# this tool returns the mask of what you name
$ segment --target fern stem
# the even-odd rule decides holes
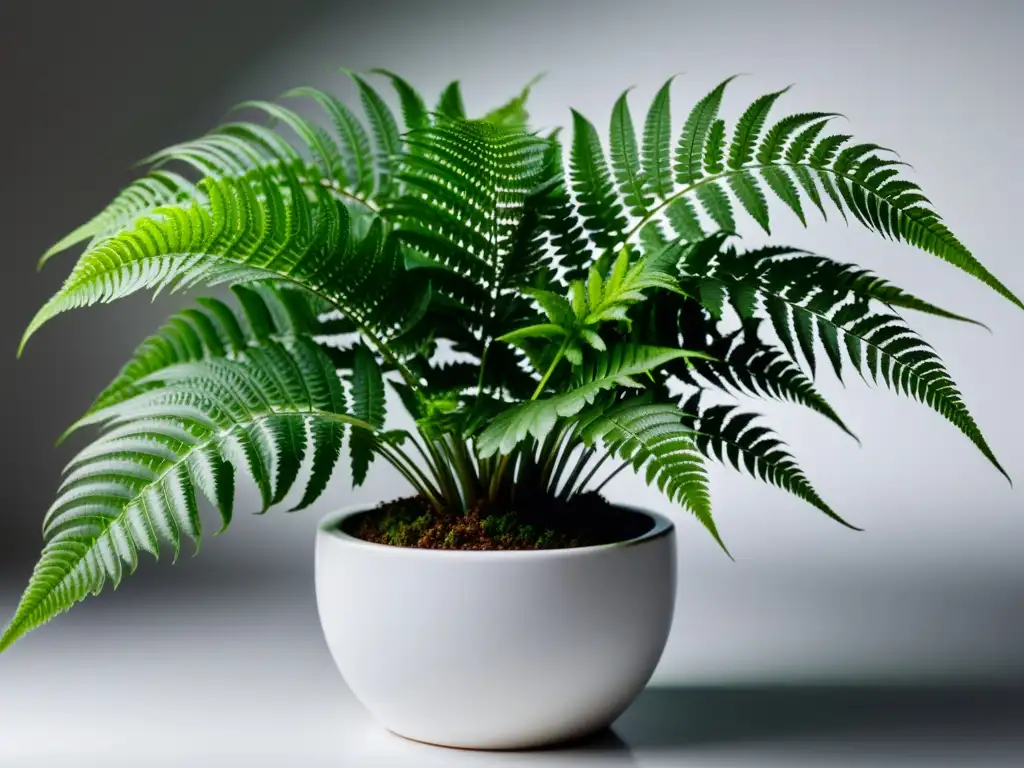
[[[540,480],[541,485],[546,489],[550,490],[552,476],[557,478],[557,474],[553,475],[552,472],[555,462],[558,457],[562,442],[569,427],[568,424],[563,424],[559,429],[553,430],[545,440],[544,444],[541,448],[540,454],[543,458],[544,462]]]
[[[465,511],[468,511],[477,498],[478,484],[469,459],[465,443],[448,434],[441,440],[447,445],[457,477],[461,485]]]
[[[440,500],[442,494],[409,456],[397,446],[388,446],[384,443],[378,442],[375,447],[382,457],[395,467],[410,483],[417,492],[425,496],[438,511],[443,511],[443,505]]]
[[[478,400],[482,396],[483,388],[484,376],[488,353],[490,348],[491,341],[489,341],[484,347],[481,355],[480,368],[478,376],[477,395]]]
[[[521,452],[521,448],[518,446],[508,454],[502,457],[491,479],[489,491],[489,500],[493,503],[497,500],[507,468],[512,458],[515,457],[518,463],[518,456]]]
[[[596,462],[588,473],[579,484],[576,492],[581,493],[592,480],[598,471],[612,455],[606,451]]]
[[[567,430],[559,444],[558,462],[551,474],[551,480],[548,486],[550,492],[554,494],[558,486],[559,480],[563,475],[571,455],[579,443],[573,437],[572,430]]]
[[[459,484],[452,470],[453,459],[444,440],[425,439],[425,444],[429,452],[434,458],[435,473],[441,489],[442,494],[449,506],[454,509],[460,508],[465,509],[465,504],[459,489]]]
[[[328,189],[340,196],[361,204],[373,213],[380,214],[380,209],[368,199],[362,197],[344,188],[336,181],[328,179],[321,179],[321,184]]]
[[[630,465],[631,462],[625,461],[605,478],[594,490],[595,493],[600,493],[606,485],[620,473]]]
[[[733,176],[750,171],[762,170],[766,168],[791,168],[800,167],[817,172],[824,172],[858,185],[863,187],[858,180],[849,174],[836,173],[832,168],[817,168],[805,162],[799,163],[747,164],[737,169],[731,169],[719,174],[706,177],[662,199],[660,203],[649,210],[623,237],[622,241],[613,247],[608,247],[603,252],[601,258],[624,246],[648,223],[658,214],[676,200],[694,191],[705,184],[723,181]]]
[[[547,370],[544,374],[530,399],[531,401],[536,400],[543,391],[544,387],[565,354],[571,337],[567,336],[563,342]]]
[[[453,490],[449,475],[444,470],[447,465],[436,449],[431,439],[423,434],[423,446],[411,435],[411,441],[414,447],[423,459],[428,471],[432,475],[438,495],[450,503],[453,499]],[[457,493],[454,493],[454,500],[458,500]]]
[[[575,486],[576,482],[586,466],[597,450],[593,447],[589,447],[583,451],[581,455],[577,460],[570,474],[562,488],[559,497],[564,500],[568,499],[576,493]]]

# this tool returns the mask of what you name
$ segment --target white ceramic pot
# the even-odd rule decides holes
[[[318,529],[316,545],[316,594],[321,623],[333,658],[352,692],[385,728],[407,738],[443,746],[482,749],[514,749],[536,747],[578,738],[610,725],[645,687],[664,649],[673,616],[676,578],[675,534],[672,522],[656,513],[629,510],[650,520],[652,528],[639,537],[613,544],[565,549],[526,551],[472,551],[405,548],[366,542],[342,532],[341,523],[368,510],[364,507],[327,515]]]

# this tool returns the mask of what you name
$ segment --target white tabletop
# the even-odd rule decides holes
[[[913,678],[820,682],[727,674],[706,654],[699,671],[680,669],[687,633],[676,633],[652,684],[610,732],[589,744],[567,750],[523,753],[478,753],[443,749],[407,742],[380,729],[354,699],[335,670],[319,632],[311,586],[299,580],[272,587],[240,584],[200,595],[187,578],[180,587],[127,584],[114,594],[104,595],[30,636],[0,659],[0,765],[6,767],[63,765],[141,768],[145,766],[535,766],[827,766],[1020,766],[1024,760],[1024,688],[962,678],[957,682]],[[0,593],[0,607],[7,609],[15,594]]]

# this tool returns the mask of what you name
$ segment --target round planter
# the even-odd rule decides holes
[[[579,738],[609,726],[645,687],[664,649],[674,613],[676,563],[674,526],[665,516],[630,508],[651,521],[651,528],[639,537],[608,545],[552,550],[510,551],[432,550],[389,546],[363,541],[340,530],[343,522],[370,509],[359,508],[326,515],[317,532],[315,581],[319,615],[329,649],[350,690],[385,728],[406,738],[443,746],[482,749],[516,749],[537,747]]]

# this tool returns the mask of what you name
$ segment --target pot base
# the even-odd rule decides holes
[[[490,750],[536,749],[578,741],[605,729],[627,708],[649,681],[667,641],[675,602],[676,559],[673,523],[657,514],[629,510],[653,523],[646,534],[619,543],[560,549],[489,551],[442,550],[392,546],[363,541],[344,532],[343,521],[366,510],[359,509],[326,517],[317,534],[316,593],[322,627],[333,658],[353,694],[384,727],[402,738],[455,749]]]
[[[402,740],[437,748],[454,750],[466,752],[526,752],[570,749],[587,746],[599,742],[603,739],[613,740],[617,743],[621,743],[609,724],[594,729],[576,737],[570,737],[549,742],[542,742],[528,746],[508,747],[487,747],[456,745],[424,740],[405,735],[386,726],[382,726],[386,732]]]

